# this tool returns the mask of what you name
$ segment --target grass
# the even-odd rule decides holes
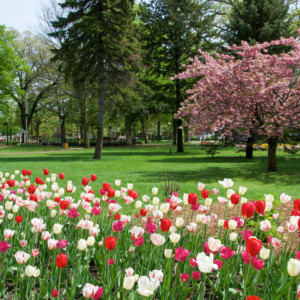
[[[72,180],[75,185],[80,186],[82,177],[97,173],[98,179],[92,185],[96,192],[104,182],[114,183],[114,179],[120,179],[123,187],[128,183],[132,183],[139,194],[151,194],[151,188],[155,186],[160,189],[159,196],[163,196],[162,190],[167,171],[171,173],[179,184],[179,193],[197,192],[197,182],[205,183],[208,189],[216,188],[223,189],[217,182],[225,178],[232,178],[235,183],[234,187],[237,192],[240,185],[249,188],[245,196],[249,199],[255,199],[262,198],[265,193],[272,193],[278,196],[284,192],[294,198],[299,198],[300,170],[300,155],[290,155],[278,149],[278,173],[267,173],[267,152],[256,151],[253,160],[244,159],[244,153],[236,153],[232,147],[217,149],[221,153],[212,158],[204,152],[208,149],[193,145],[185,145],[185,153],[179,154],[174,146],[165,144],[134,147],[110,147],[104,148],[102,161],[92,160],[93,149],[85,150],[85,149],[61,151],[46,153],[34,153],[40,151],[58,150],[60,147],[44,147],[39,145],[29,146],[24,145],[5,148],[0,148],[0,171],[13,173],[16,169],[31,169],[34,177],[39,176],[44,177],[43,169],[48,168],[51,173],[65,172],[64,187],[68,179]],[[6,154],[10,152],[21,152],[21,154]]]

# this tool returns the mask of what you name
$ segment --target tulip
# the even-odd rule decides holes
[[[3,253],[7,251],[7,250],[12,246],[5,241],[1,241],[3,242],[0,242],[0,252]]]
[[[201,193],[202,198],[205,199],[209,197],[209,190],[202,190]]]
[[[263,260],[267,260],[268,259],[270,254],[270,250],[265,248],[266,247],[262,247],[259,254],[260,256]]]
[[[150,235],[150,238],[153,244],[157,246],[160,246],[164,244],[165,243],[165,239],[162,235],[154,233]]]
[[[15,258],[18,264],[22,264],[27,262],[27,261],[30,257],[30,255],[23,251],[17,251],[15,254]]]
[[[180,234],[172,233],[170,236],[170,241],[174,244],[178,243],[178,242],[180,239]]]
[[[217,270],[220,270],[222,267],[224,263],[220,260],[217,259],[212,262],[216,265],[217,265],[218,269],[217,267]]]
[[[229,259],[234,255],[237,253],[234,251],[229,247],[224,247],[224,245],[221,249],[220,254],[221,258],[225,259]]]
[[[150,279],[146,276],[140,276],[138,280],[138,293],[143,296],[148,297],[154,294],[155,289],[157,289],[160,284],[160,283],[158,280],[154,279]]]
[[[207,246],[208,248],[211,252],[215,252],[215,253],[219,251],[221,249],[222,245],[220,240],[216,239],[212,238],[214,237],[209,237],[207,242]]]
[[[171,258],[172,256],[172,249],[165,249],[164,254],[166,258]],[[155,244],[154,241],[153,243]],[[159,244],[158,246],[160,246]]]
[[[261,221],[260,224],[260,228],[262,231],[266,231],[265,232],[270,230],[271,228],[271,223],[267,220],[263,221]]]
[[[204,252],[200,253],[199,253],[196,258],[197,260],[199,271],[203,273],[209,273],[213,271],[211,270],[217,270],[218,268],[218,266],[217,265],[213,263],[213,254],[210,254],[210,256],[206,256]]]
[[[287,270],[290,276],[298,276],[300,273],[300,261],[296,259],[290,258],[289,262],[288,260]]]
[[[224,188],[228,188],[233,186],[234,182],[233,183],[232,179],[228,179],[226,178],[222,181],[218,181],[220,185],[221,184],[223,187]]]
[[[189,275],[185,273],[181,274],[180,272],[180,278],[182,281],[183,282],[187,282],[189,278]]]
[[[192,274],[194,280],[196,280],[200,279],[201,275],[202,274],[198,271],[193,271]]]
[[[240,195],[238,194],[233,193],[230,198],[231,199],[231,203],[235,205],[237,205],[238,204],[240,199]]]
[[[68,258],[66,254],[63,254],[61,253],[57,255],[56,262],[56,266],[59,268],[64,268],[66,267]]]
[[[134,277],[135,276],[125,276],[124,279],[123,284],[123,288],[127,290],[131,290],[133,287],[135,282]]]
[[[191,192],[188,196],[188,203],[191,205],[195,204],[197,202],[198,198],[198,196],[196,194],[192,193]]]
[[[191,251],[187,250],[188,249],[183,249],[183,247],[180,247],[175,249],[175,259],[178,261],[182,262],[186,260],[189,255]]]
[[[252,295],[250,296],[249,296],[245,299],[248,300],[262,300],[262,299],[256,296]]]
[[[248,203],[243,203],[242,206],[242,213],[243,217],[250,218],[252,217],[255,211],[255,205],[251,202],[246,202]]]
[[[61,232],[61,228],[62,230],[63,225],[59,224],[54,224],[53,229],[54,233],[56,234],[60,234]]]
[[[255,208],[257,213],[261,215],[264,213],[266,207],[266,203],[265,201],[261,201],[259,200],[255,202]]]
[[[113,250],[115,248],[116,244],[116,238],[112,236],[108,236],[107,238],[106,236],[104,243],[105,241],[105,247],[109,250]]]
[[[59,177],[61,180],[64,179],[65,174],[63,173],[59,173]]]
[[[22,222],[23,218],[23,217],[18,215],[17,217],[16,215],[15,221],[16,219],[16,223],[18,223],[18,224]]]
[[[55,289],[51,292],[53,293],[51,294],[53,298],[56,298],[58,295],[58,291],[59,290]]]
[[[165,232],[169,231],[170,227],[171,227],[172,221],[170,219],[164,218],[161,220],[160,227],[163,232]]]
[[[258,255],[259,251],[260,252],[262,245],[261,241],[259,240],[255,237],[251,237],[247,239],[246,244],[246,250],[249,255],[253,256]]]
[[[295,201],[294,199],[294,208],[296,211],[300,211],[300,199],[296,199]]]

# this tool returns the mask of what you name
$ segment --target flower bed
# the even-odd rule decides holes
[[[161,198],[157,188],[152,188],[152,195],[139,195],[131,183],[123,187],[118,179],[113,185],[106,183],[100,185],[95,174],[83,178],[80,186],[75,187],[71,181],[67,181],[64,174],[50,174],[46,168],[42,176],[34,178],[30,170],[15,171],[13,175],[0,172],[1,187],[0,226],[0,298],[13,296],[17,299],[49,299],[53,298],[74,299],[84,298],[99,299],[141,299],[141,295],[150,299],[230,299],[293,299],[300,298],[299,274],[300,269],[299,234],[300,199],[294,199],[283,193],[278,200],[268,193],[263,200],[249,201],[246,197],[247,188],[239,187],[237,192],[232,190],[233,182],[230,178],[219,182],[219,189],[207,190],[201,182],[193,193],[180,195],[174,192],[168,199]]]

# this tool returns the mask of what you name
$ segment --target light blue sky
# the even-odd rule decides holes
[[[0,0],[0,24],[3,25],[3,24],[7,27],[13,27],[19,31],[22,32],[26,30],[34,31],[36,27],[37,28],[39,23],[38,19],[37,14],[39,14],[41,10],[40,10],[42,3],[47,3],[49,0]]]

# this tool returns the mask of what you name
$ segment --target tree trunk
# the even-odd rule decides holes
[[[84,136],[83,132],[83,128],[84,127],[80,126],[80,140],[84,139],[83,138],[83,134]]]
[[[160,121],[158,121],[157,124],[157,141],[161,141],[160,128]]]
[[[95,138],[94,127],[91,127],[91,131],[92,139],[94,139]]]
[[[278,140],[278,137],[272,137],[268,139],[268,172],[276,172],[277,170],[276,152]]]
[[[176,145],[177,143],[177,132],[176,127],[177,129],[177,120],[173,118],[172,120],[173,122],[173,145]]]
[[[248,137],[246,149],[246,158],[251,159],[253,158],[253,144],[254,142],[253,135],[249,136],[251,137]]]
[[[184,152],[183,143],[183,134],[182,125],[183,123],[181,119],[177,119],[176,125],[177,137],[177,152],[182,153]],[[180,84],[179,79],[176,79],[176,106],[177,110],[179,109],[181,101],[181,95]]]
[[[125,129],[126,139],[126,143],[128,146],[132,146],[132,142],[131,125],[132,123],[130,118],[127,114],[125,117]]]
[[[36,139],[39,140],[39,133],[40,123],[37,119],[35,126],[36,124],[35,128],[36,134]]]
[[[140,119],[141,123],[144,137],[145,143],[146,144],[148,144],[148,137],[146,128],[145,121],[144,117],[143,117],[141,118]]]
[[[189,142],[190,141],[189,132],[189,127],[188,126],[184,126],[184,140],[185,142]]]
[[[104,122],[105,108],[104,103],[105,105],[104,74],[104,55],[102,51],[99,53],[99,57],[98,78],[98,111],[97,134],[97,138],[94,156],[93,158],[96,159],[101,159],[103,144],[103,138]]]

